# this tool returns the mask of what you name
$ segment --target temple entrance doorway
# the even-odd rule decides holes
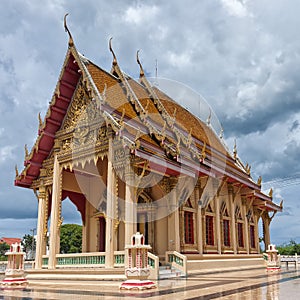
[[[154,203],[150,197],[145,193],[143,193],[138,197],[137,220],[137,231],[144,235],[145,239],[145,244],[149,244],[152,248],[152,252],[155,253],[155,223],[156,207]]]
[[[149,234],[149,224],[147,218],[147,213],[145,212],[141,212],[143,213],[138,213],[138,220],[137,227],[137,231],[144,235],[145,239],[145,244],[149,244],[149,236],[152,234]]]
[[[100,216],[99,219],[98,243],[98,248],[99,252],[105,252],[105,248],[106,232],[106,221],[104,216]]]

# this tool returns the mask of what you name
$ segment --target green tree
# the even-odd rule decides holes
[[[65,224],[61,226],[60,235],[60,253],[80,253],[82,250],[82,226],[77,224]]]
[[[25,234],[21,242],[22,247],[23,245],[23,250],[26,254],[26,258],[28,259],[32,258],[33,260],[33,255],[36,244],[35,240],[32,235],[29,234]]]
[[[278,246],[277,249],[279,253],[279,254],[284,255],[295,255],[295,253],[300,254],[300,244],[297,244],[294,240],[290,240],[290,242],[288,244],[286,243],[283,244]]]
[[[0,243],[0,261],[2,261],[7,260],[7,256],[6,258],[5,254],[10,248],[10,246],[8,244],[4,242],[5,243]]]

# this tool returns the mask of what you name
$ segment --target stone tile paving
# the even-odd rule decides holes
[[[174,300],[181,299],[202,299],[206,300],[211,299],[228,299],[232,300],[243,299],[263,300],[292,299],[298,299],[300,291],[300,271],[291,266],[289,269],[284,268],[279,272],[268,272],[263,269],[219,272],[211,272],[204,274],[199,274],[195,273],[191,275],[186,279],[162,280],[158,282],[158,288],[151,290],[138,292],[136,291],[119,291],[120,282],[116,281],[101,281],[97,284],[93,282],[52,282],[36,285],[31,284],[25,290],[0,290],[0,299],[11,300],[50,299],[70,299],[74,300],[99,299],[143,299],[147,298],[152,299],[170,299]]]

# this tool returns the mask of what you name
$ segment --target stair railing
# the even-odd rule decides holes
[[[165,260],[167,265],[168,263],[170,266],[175,268],[181,271],[184,275],[185,276],[187,276],[187,257],[184,255],[176,251],[167,251],[165,255],[166,255]]]

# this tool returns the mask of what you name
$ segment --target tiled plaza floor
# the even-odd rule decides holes
[[[143,299],[147,298],[152,299],[170,299],[174,300],[181,299],[247,299],[260,300],[295,299],[299,299],[300,287],[300,272],[293,267],[288,269],[284,268],[279,272],[268,272],[263,269],[219,272],[213,272],[206,274],[199,274],[195,273],[191,275],[186,279],[166,280],[162,280],[158,282],[158,288],[151,290],[139,292],[119,291],[120,282],[116,281],[100,281],[98,285],[90,282],[72,282],[67,284],[62,282],[50,282],[46,285],[40,286],[29,286],[24,290],[0,290],[0,299],[11,300],[50,299],[80,299],[84,300],[89,299]]]

